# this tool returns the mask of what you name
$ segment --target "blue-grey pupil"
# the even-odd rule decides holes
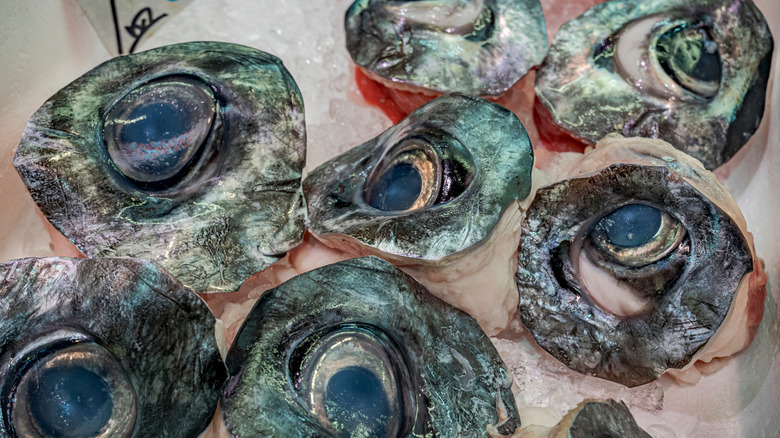
[[[638,204],[631,204],[617,209],[602,219],[596,226],[603,230],[608,240],[611,244],[628,248],[632,248],[641,246],[650,242],[659,230],[662,223],[662,214],[660,210],[646,205]]]
[[[370,198],[366,201],[374,208],[384,211],[399,211],[406,210],[412,207],[420,195],[422,188],[422,178],[416,167],[410,163],[400,162],[389,168],[380,178],[376,180],[375,185],[370,192]]]
[[[103,129],[103,135],[107,151],[116,168],[126,177],[144,188],[164,188],[173,184],[175,180],[193,161],[198,155],[206,141],[216,112],[214,97],[209,88],[198,80],[193,78],[177,77],[157,80],[141,86],[118,101],[106,116]],[[153,184],[167,182],[160,187]]]
[[[47,437],[78,438],[95,436],[108,424],[114,408],[109,388],[103,379],[92,371],[79,366],[60,366],[46,369],[35,377],[27,376],[36,379],[31,385],[29,404],[32,414],[41,430]]]
[[[189,114],[183,106],[177,106],[168,102],[152,102],[147,104],[143,103],[133,108],[128,116],[129,122],[124,124],[124,128],[120,133],[120,141],[127,143],[135,142],[139,144],[167,143],[174,139],[186,137],[189,126]]]
[[[354,432],[360,431],[360,436],[383,437],[387,434],[387,427],[393,416],[388,399],[381,382],[374,373],[362,367],[356,366],[350,366],[338,371],[328,381],[323,400],[326,413],[337,431],[345,436],[350,436]]]

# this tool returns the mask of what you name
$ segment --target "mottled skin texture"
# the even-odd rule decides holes
[[[649,434],[639,427],[625,403],[610,399],[604,402],[589,400],[583,402],[565,416],[563,420],[550,432],[550,438],[651,438]]]
[[[711,0],[613,0],[592,7],[586,13],[562,26],[551,46],[549,55],[537,73],[535,89],[540,100],[550,112],[555,123],[578,138],[594,144],[608,133],[616,132],[628,136],[642,136],[662,139],[700,160],[708,170],[715,169],[730,159],[757,129],[762,117],[773,44],[772,38],[764,18],[750,0],[715,1]],[[596,51],[614,44],[610,38],[618,41],[622,31],[636,21],[655,14],[660,22],[706,17],[712,20],[711,36],[717,44],[722,66],[720,88],[714,97],[705,99],[683,90],[677,93],[646,83],[635,84],[633,80],[622,76],[607,48],[604,52],[604,67],[599,67],[594,59]],[[644,61],[649,70],[649,39],[630,62]]]
[[[677,163],[670,161],[668,167],[615,164],[586,175],[565,180],[540,189],[528,211],[521,238],[517,280],[520,293],[520,315],[539,345],[574,370],[632,386],[640,385],[656,379],[668,368],[680,368],[689,363],[694,354],[711,338],[726,316],[741,279],[752,270],[752,256],[746,240],[732,219],[673,170]],[[668,212],[686,228],[690,242],[690,251],[683,272],[661,294],[652,296],[654,308],[648,313],[629,318],[616,317],[593,303],[576,279],[566,278],[566,263],[570,264],[568,248],[573,247],[596,219],[622,205],[639,201]]]
[[[413,280],[387,263],[375,257],[365,257],[326,266],[294,278],[261,296],[233,343],[227,361],[231,376],[224,390],[221,404],[228,431],[235,437],[278,436],[292,437],[331,436],[329,432],[320,425],[292,389],[288,368],[288,360],[297,343],[310,334],[344,323],[358,323],[372,326],[386,334],[402,351],[413,385],[409,390],[417,403],[417,417],[410,422],[414,436],[434,437],[487,436],[487,426],[505,420],[498,428],[506,435],[521,424],[510,389],[512,379],[487,337],[472,318],[438,300]],[[499,419],[496,403],[499,395],[505,405],[508,417]],[[465,370],[455,353],[468,363],[471,371]],[[466,381],[471,372],[475,377]]]
[[[475,30],[464,34],[449,32],[435,24],[420,23],[387,12],[386,6],[399,7],[403,2],[383,0],[357,0],[346,13],[345,24],[348,49],[355,63],[381,78],[396,84],[411,85],[441,92],[459,92],[474,95],[499,96],[535,66],[541,63],[547,52],[548,44],[543,13],[539,0],[485,0],[482,14],[474,26]]]
[[[303,105],[299,90],[279,59],[251,48],[225,43],[197,42],[169,46],[111,60],[95,68],[54,95],[29,119],[13,163],[45,217],[89,257],[128,256],[155,260],[187,286],[199,292],[236,290],[245,279],[268,266],[300,242],[304,228],[304,211],[300,180],[305,157],[305,136]],[[154,192],[138,188],[120,174],[108,156],[101,134],[102,120],[112,104],[134,88],[153,79],[170,75],[186,75],[198,78],[210,88],[217,101],[217,116],[204,150],[190,172],[180,183],[168,189]]]
[[[227,375],[225,366],[219,354],[214,336],[215,319],[203,301],[151,262],[132,259],[24,259],[0,264],[0,381],[4,398],[15,375],[27,358],[17,356],[26,345],[51,332],[61,329],[77,334],[76,338],[94,342],[109,351],[125,371],[137,394],[136,421],[131,437],[193,437],[206,428],[215,409],[220,389]],[[8,427],[8,412],[3,408],[0,437],[11,437]]]
[[[435,261],[468,248],[484,239],[490,234],[506,208],[512,201],[524,199],[530,192],[533,154],[525,128],[512,113],[498,105],[482,99],[454,94],[433,100],[375,138],[319,166],[306,177],[303,184],[308,206],[309,226],[315,234],[343,234],[355,238],[362,244],[390,254]],[[418,134],[424,135],[432,129],[443,133],[445,141],[435,138],[428,139],[434,147],[447,148],[470,162],[473,179],[464,192],[451,201],[404,212],[384,212],[370,207],[363,197],[367,177],[391,148],[404,138]]]

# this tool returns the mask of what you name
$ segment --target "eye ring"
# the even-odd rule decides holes
[[[226,359],[230,376],[221,397],[223,419],[230,436],[241,437],[302,435],[309,436],[331,436],[333,422],[341,420],[374,430],[387,430],[391,435],[373,434],[369,436],[454,436],[463,431],[484,430],[491,423],[504,435],[513,432],[520,424],[511,390],[511,377],[487,336],[473,319],[436,299],[420,285],[388,263],[374,257],[362,257],[325,266],[295,277],[262,295],[239,330]],[[396,395],[383,394],[386,398],[372,405],[371,397],[354,397],[355,404],[370,403],[368,411],[384,411],[389,406],[394,415],[377,419],[340,418],[339,405],[329,412],[322,403],[348,401],[357,388],[338,378],[338,371],[345,371],[371,388],[387,388]],[[455,401],[465,396],[476,403],[462,408]],[[444,415],[430,415],[446,408],[455,412]],[[309,390],[325,387],[326,393],[312,394]],[[389,379],[386,385],[381,383],[383,371]],[[337,430],[340,436],[349,436],[349,431]],[[327,393],[330,384],[335,386],[331,395]],[[314,376],[305,374],[313,371],[322,373]]]
[[[398,142],[396,146],[390,148],[388,152],[379,162],[366,179],[363,198],[368,205],[380,211],[405,212],[416,210],[434,205],[439,197],[442,185],[442,180],[449,176],[443,174],[442,159],[436,149],[423,137],[419,135],[413,135]],[[402,192],[411,188],[413,194],[412,198]]]

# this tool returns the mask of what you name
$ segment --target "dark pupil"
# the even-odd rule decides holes
[[[216,110],[213,96],[206,85],[190,78],[161,80],[143,85],[118,101],[108,114],[104,126],[103,134],[108,153],[117,169],[126,177],[144,189],[164,189],[176,183],[176,177],[181,175],[198,155],[209,134]]]
[[[370,192],[369,205],[377,209],[384,211],[397,211],[406,210],[412,207],[420,195],[422,188],[422,179],[420,174],[416,168],[410,163],[402,162],[394,165],[389,169],[376,181],[375,185]]]
[[[705,97],[711,97],[717,89],[721,79],[721,63],[717,45],[704,29],[684,26],[680,26],[668,32],[659,38],[657,48],[658,59],[665,72],[679,84],[687,90]]]
[[[352,432],[359,432],[358,436],[385,437],[388,424],[391,420],[391,412],[389,402],[379,379],[371,372],[362,367],[353,366],[345,368],[335,373],[328,381],[323,401],[327,415],[338,432],[346,436],[350,436]]]
[[[660,210],[652,207],[640,204],[633,204],[619,208],[602,219],[596,226],[603,230],[611,244],[628,248],[639,247],[651,241],[661,227],[662,219],[662,214]]]
[[[32,414],[45,436],[69,438],[91,437],[97,435],[109,422],[113,408],[113,403],[108,386],[100,376],[82,367],[58,367],[46,369],[37,376],[37,380],[31,384],[30,403]]]

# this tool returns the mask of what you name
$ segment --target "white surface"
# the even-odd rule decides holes
[[[780,276],[780,194],[780,109],[767,109],[760,140],[738,156],[726,184],[736,196],[756,240],[757,253],[766,261],[770,293],[765,318],[754,344],[722,370],[692,387],[681,388],[662,381],[631,390],[594,379],[583,379],[576,376],[559,377],[567,372],[529,347],[503,340],[496,341],[523,391],[516,396],[523,405],[524,423],[553,424],[564,411],[584,398],[610,396],[625,399],[642,426],[656,437],[780,437],[780,339],[777,329]],[[378,134],[390,124],[377,110],[365,106],[354,88],[350,60],[344,48],[343,15],[351,0],[314,1],[310,0],[241,1],[235,0],[197,0],[159,30],[141,49],[190,40],[212,40],[236,42],[264,50],[281,57],[301,88],[306,106],[309,168]],[[27,119],[50,95],[109,56],[74,0],[29,2],[18,0],[6,4],[0,23],[0,181],[0,261],[26,256],[53,256],[46,232],[28,195],[10,163],[12,155]],[[776,0],[756,1],[770,23],[776,42],[780,46],[780,3]],[[780,103],[780,87],[775,87],[768,102]],[[774,84],[780,81],[775,55]]]

